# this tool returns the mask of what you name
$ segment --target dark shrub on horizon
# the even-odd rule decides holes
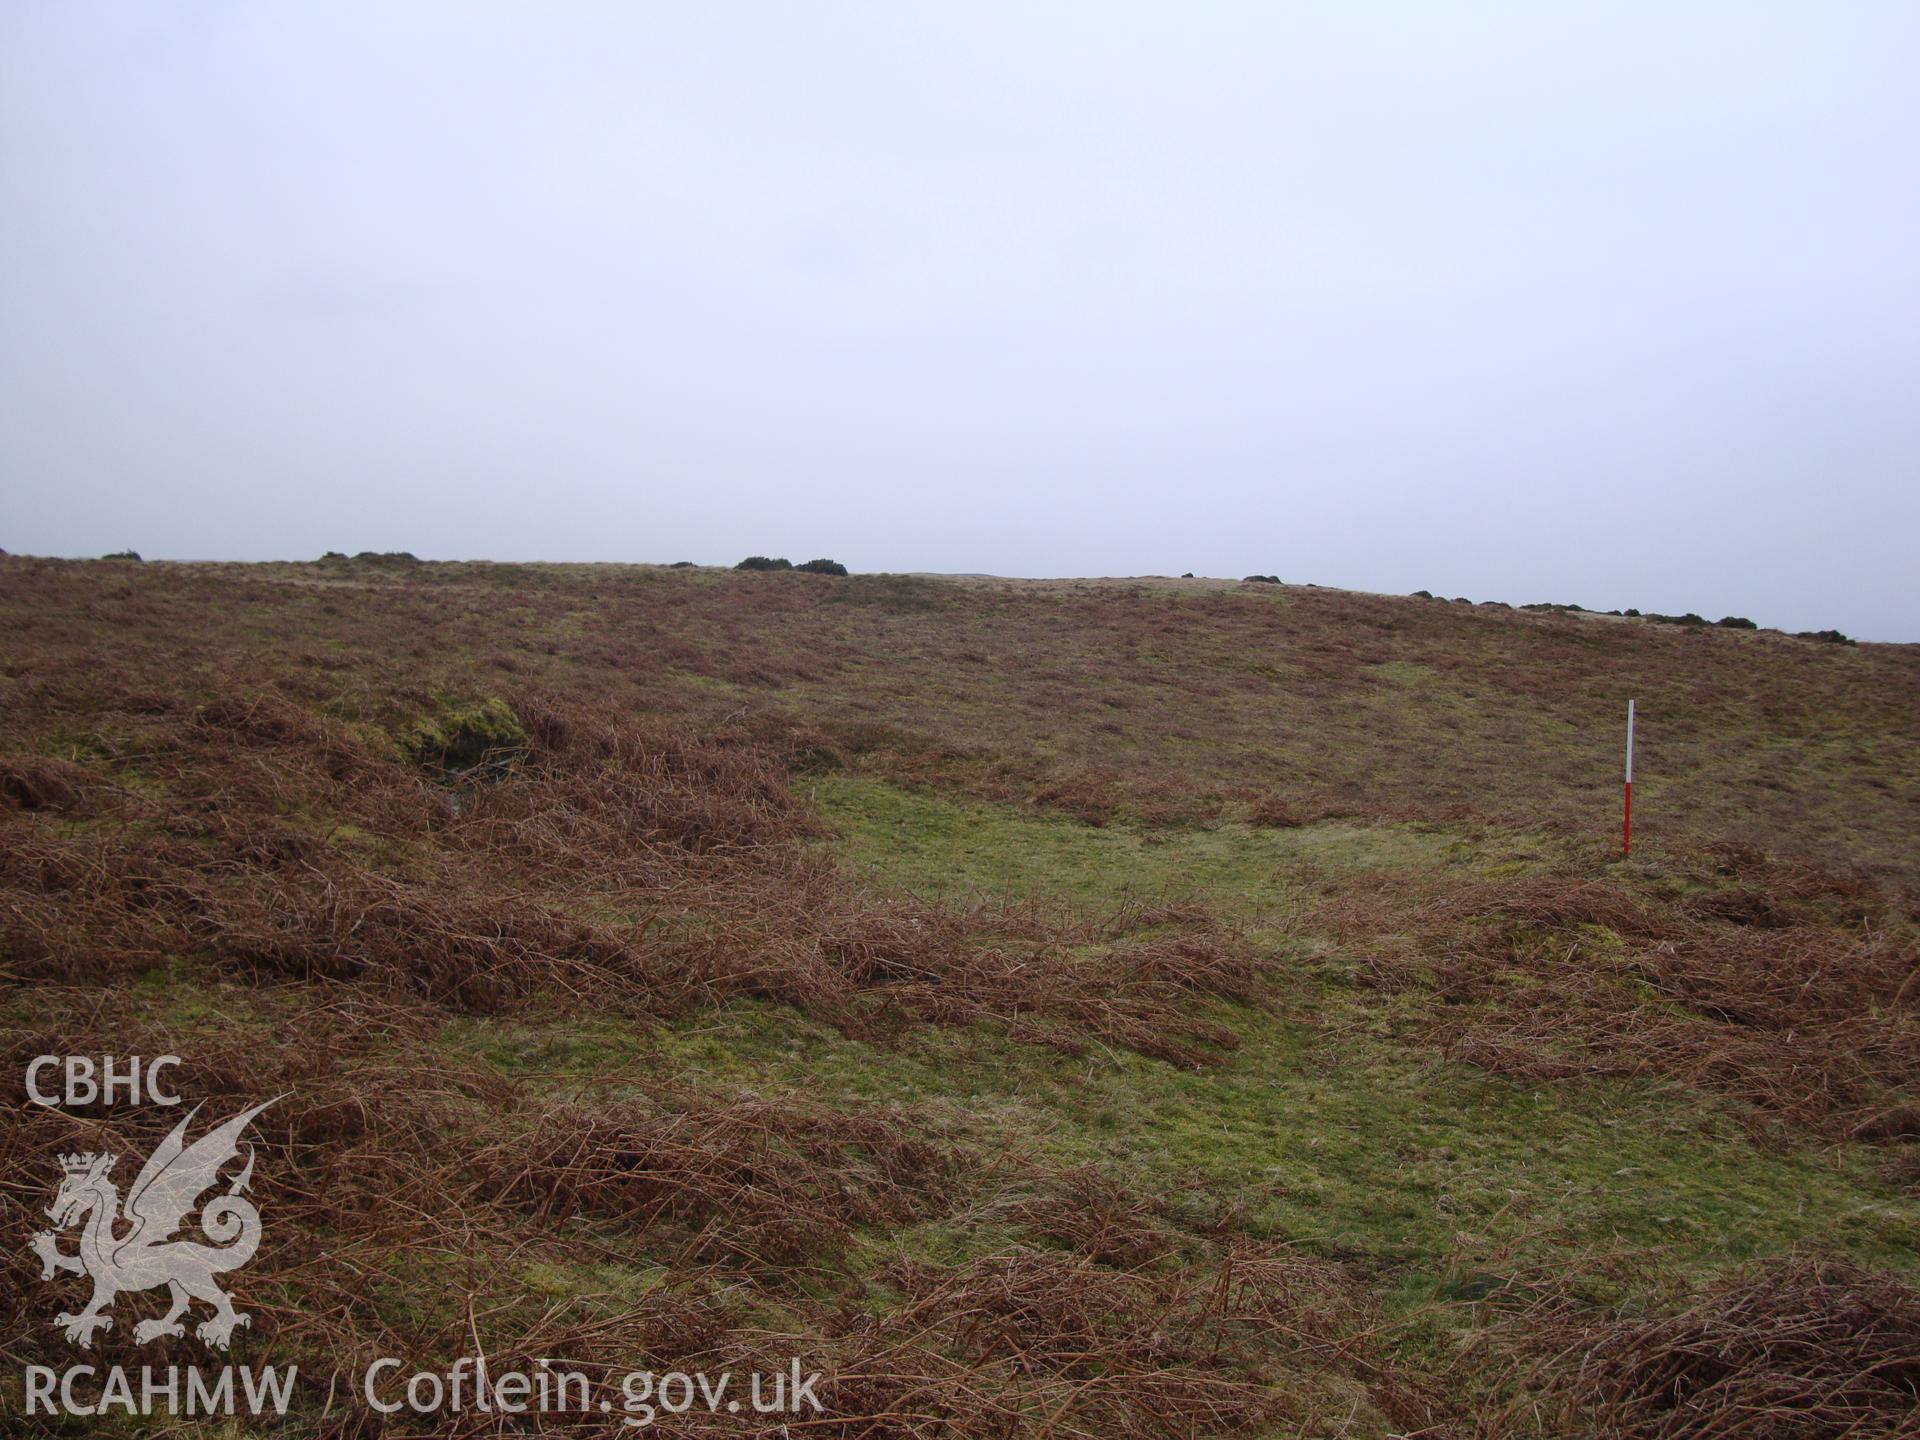
[[[1827,629],[1817,631],[1795,632],[1795,638],[1799,638],[1822,641],[1828,643],[1847,645],[1856,645],[1856,641],[1835,629]]]
[[[846,567],[839,562],[829,559],[814,559],[795,566],[794,569],[805,572],[839,576],[845,576],[849,573]]]
[[[774,558],[761,555],[752,555],[735,565],[737,570],[752,571],[765,571],[788,570],[793,568],[791,562],[784,558]]]
[[[1726,616],[1716,622],[1719,627],[1751,630],[1759,628],[1752,620],[1744,617],[1732,616]]]
[[[672,563],[668,568],[673,568],[677,569],[684,568],[695,568],[695,562],[684,560]]]
[[[1420,598],[1430,600],[1434,598],[1431,591],[1424,589],[1419,589],[1412,593],[1412,598]]]
[[[100,557],[105,560],[141,562],[142,558],[139,553],[130,549],[113,552]]]
[[[1656,624],[1676,625],[1691,627],[1704,627],[1710,624],[1703,617],[1692,611],[1681,615],[1671,615],[1655,613],[1648,614],[1645,618]]]
[[[1243,583],[1281,584],[1278,575],[1269,575],[1253,574],[1244,577]]]

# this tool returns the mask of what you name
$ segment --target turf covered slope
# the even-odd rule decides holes
[[[0,568],[0,1020],[6,1043],[6,1411],[24,1365],[226,1363],[193,1337],[135,1339],[164,1296],[126,1295],[84,1356],[52,1324],[87,1292],[28,1248],[73,1152],[118,1152],[123,1189],[180,1113],[157,1105],[40,1107],[24,1091],[34,1055],[181,1056],[170,1082],[215,1118],[282,1096],[252,1123],[260,1250],[232,1275],[234,1364],[298,1364],[286,1434],[617,1428],[617,1416],[387,1415],[358,1384],[377,1356],[438,1372],[477,1352],[499,1373],[557,1356],[599,1380],[634,1370],[820,1371],[811,1435],[1907,1434],[1920,1385],[1919,1166],[1920,651],[1279,587],[1195,581],[1013,582],[670,569],[350,562],[240,568],[3,560]],[[1619,730],[1626,696],[1641,702],[1634,857],[1616,854]],[[772,1433],[767,1416],[693,1410],[664,1433]]]

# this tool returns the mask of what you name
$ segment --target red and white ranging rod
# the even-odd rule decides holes
[[[1635,708],[1635,700],[1629,699],[1627,709],[1624,798],[1623,837],[1623,855],[1630,854],[1631,838],[1631,806],[1633,771],[1633,751]]]

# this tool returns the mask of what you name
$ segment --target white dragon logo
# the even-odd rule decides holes
[[[43,1262],[43,1280],[63,1270],[92,1277],[92,1300],[78,1316],[63,1311],[54,1322],[72,1344],[89,1349],[95,1331],[113,1327],[109,1310],[118,1294],[168,1287],[172,1306],[164,1317],[139,1322],[133,1334],[138,1343],[185,1334],[180,1319],[194,1299],[213,1306],[216,1314],[195,1327],[198,1338],[224,1351],[236,1326],[248,1326],[250,1316],[237,1310],[213,1277],[244,1265],[255,1254],[261,1235],[261,1219],[253,1203],[242,1196],[253,1172],[252,1146],[243,1170],[200,1212],[200,1227],[211,1244],[173,1237],[203,1193],[217,1182],[219,1170],[239,1154],[239,1135],[272,1100],[239,1114],[188,1147],[183,1139],[198,1105],[159,1144],[131,1186],[123,1216],[119,1192],[110,1177],[117,1155],[88,1153],[60,1156],[64,1179],[46,1215],[61,1230],[87,1218],[76,1254],[61,1253],[53,1230],[36,1234],[31,1247]],[[123,1234],[114,1233],[122,1220],[131,1224]]]

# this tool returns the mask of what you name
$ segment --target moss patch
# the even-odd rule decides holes
[[[402,749],[414,762],[453,771],[467,771],[486,762],[509,759],[525,751],[528,744],[527,734],[511,707],[497,696],[468,705],[444,705],[432,715],[415,720],[397,738]]]

